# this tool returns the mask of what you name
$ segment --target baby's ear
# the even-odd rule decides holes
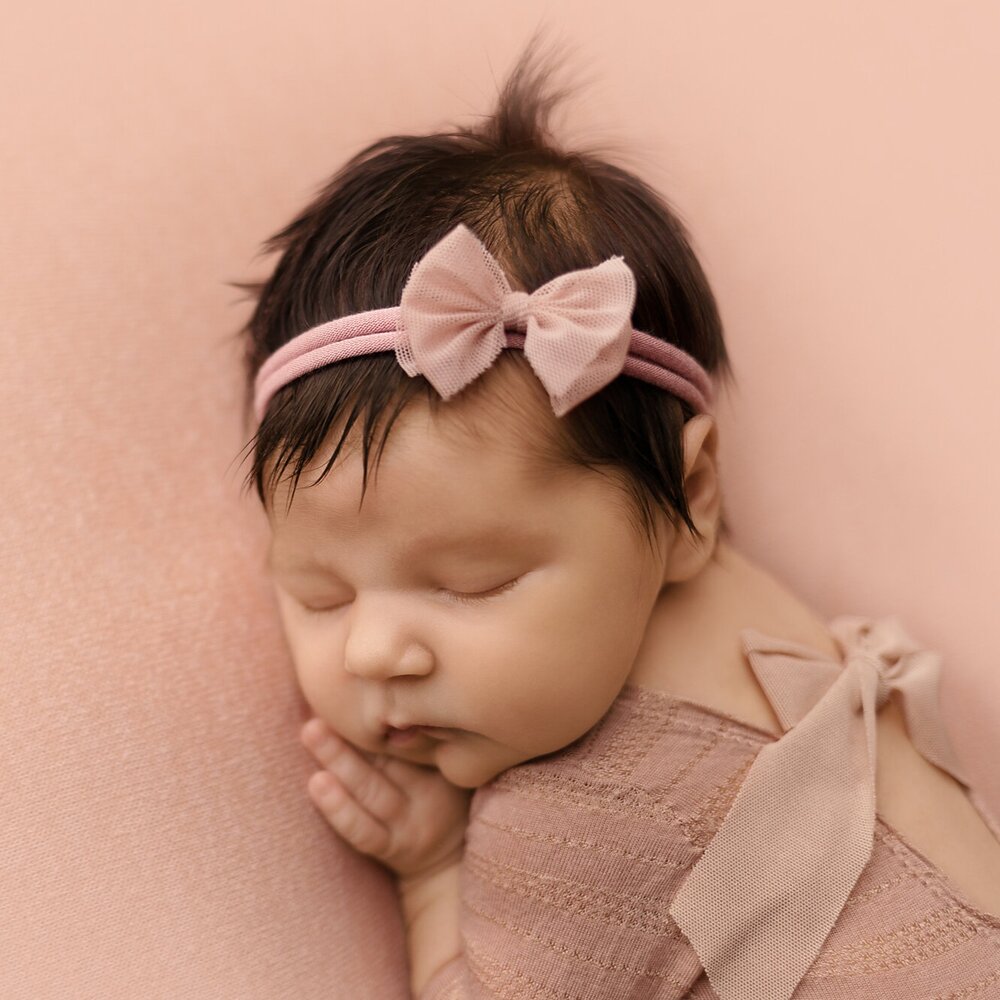
[[[684,490],[692,519],[700,532],[712,540],[713,547],[721,511],[721,486],[718,464],[718,430],[716,420],[708,414],[698,414],[687,422],[682,433],[684,452]]]
[[[699,414],[689,420],[683,428],[682,439],[684,454],[684,490],[691,519],[703,537],[701,541],[692,536],[685,525],[680,524],[663,582],[678,582],[692,578],[707,562],[715,549],[722,501],[718,462],[718,431],[716,421],[709,414]]]

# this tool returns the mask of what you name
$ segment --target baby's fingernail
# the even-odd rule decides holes
[[[314,717],[306,722],[303,726],[300,732],[300,736],[303,742],[308,744],[317,742],[326,736],[326,727],[322,720],[317,717]]]

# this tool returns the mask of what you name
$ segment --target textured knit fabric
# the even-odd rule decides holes
[[[421,1000],[466,1000],[490,997],[584,1000],[718,997],[694,948],[670,914],[671,905],[726,820],[761,750],[781,742],[772,734],[712,710],[657,691],[626,685],[599,725],[566,749],[508,770],[478,790],[473,798],[461,879],[461,926],[464,954],[440,970],[421,995]],[[875,813],[870,854],[813,961],[791,987],[794,1000],[960,998],[1000,1000],[1000,918],[975,908],[952,881]],[[759,666],[802,648],[754,634],[745,634]],[[747,843],[746,871],[752,873],[789,846],[788,841],[773,849]],[[971,797],[997,836],[996,823],[976,796]],[[719,911],[720,928],[738,917]]]

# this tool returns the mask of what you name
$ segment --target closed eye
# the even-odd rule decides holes
[[[488,590],[472,593],[444,590],[442,591],[459,602],[473,604],[485,602],[510,590],[519,582],[520,576],[503,584]],[[299,607],[308,614],[318,614],[334,612],[351,602],[344,602],[330,606],[318,607],[313,607],[298,600]]]
[[[311,614],[317,614],[335,611],[344,606],[344,604],[335,605],[323,607],[312,607],[303,603],[299,602],[299,605],[304,612]]]
[[[474,593],[467,593],[456,591],[449,592],[454,598],[465,603],[477,603],[484,602],[505,592],[513,588],[519,582],[520,576],[499,586],[488,590]]]

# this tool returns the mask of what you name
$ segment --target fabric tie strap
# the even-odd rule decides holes
[[[834,618],[829,627],[845,658],[843,665],[805,647],[746,630],[740,634],[747,657],[780,722],[784,735],[761,749],[718,830],[672,902],[669,912],[693,947],[719,1000],[788,1000],[818,954],[874,848],[876,757],[876,714],[894,690],[899,692],[907,730],[913,745],[926,759],[969,786],[952,749],[937,705],[941,656],[917,646],[894,617],[875,622],[856,616]]]

